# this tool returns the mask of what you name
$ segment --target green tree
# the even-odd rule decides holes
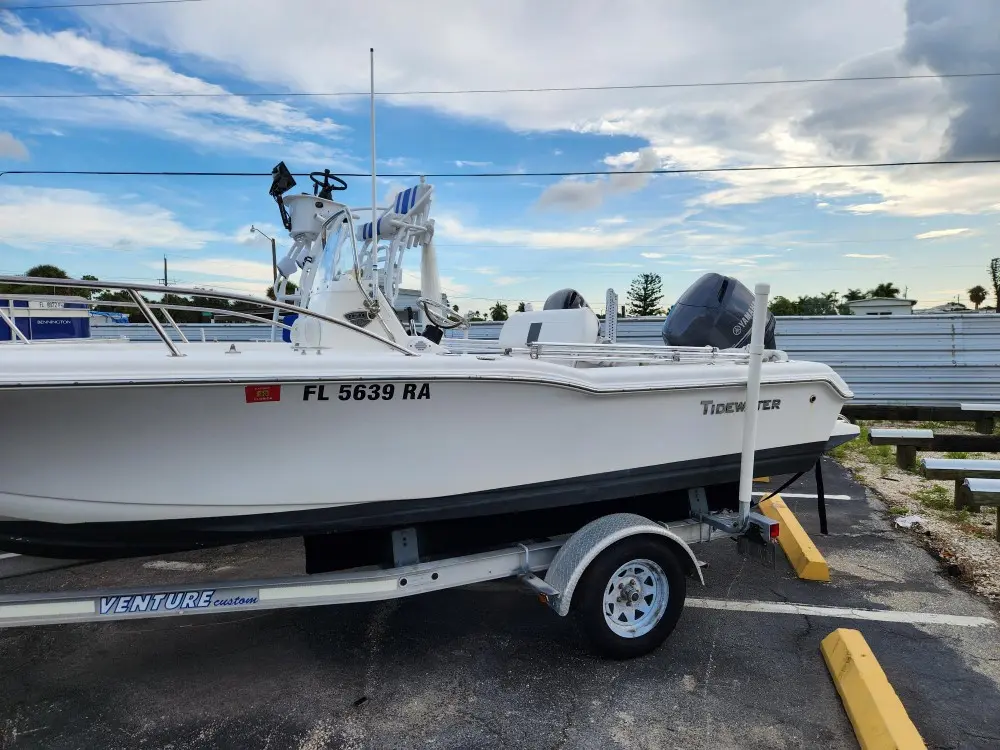
[[[841,298],[848,302],[860,300],[865,299],[866,295],[862,290],[858,289],[851,289],[849,288],[845,294]]]
[[[285,294],[294,294],[297,292],[298,288],[294,282],[286,281]],[[266,290],[266,297],[272,300],[276,300],[274,285],[269,285]]]
[[[95,293],[99,293],[100,290],[96,290],[89,288],[79,287],[81,288],[73,288],[67,291],[67,293],[73,294],[84,298],[90,300]],[[81,280],[92,281],[99,281],[98,277],[88,274],[81,276]]]
[[[769,309],[774,316],[789,316],[798,315],[811,316],[841,314],[846,314],[842,306],[837,303],[840,297],[837,291],[832,291],[816,296],[802,295],[795,301],[782,296],[776,296],[769,302]]]
[[[835,291],[831,291],[817,296],[800,296],[797,303],[801,315],[830,315],[837,314],[838,310],[838,304],[839,294]]]
[[[1000,313],[1000,258],[993,258],[990,263],[990,272],[992,284],[994,291],[994,297],[996,301],[996,312]]]
[[[974,305],[976,310],[978,310],[981,304],[986,300],[988,293],[984,287],[980,285],[976,285],[969,289],[968,290],[968,295],[970,300]]]
[[[780,295],[771,298],[768,307],[772,314],[776,316],[791,316],[800,314],[800,309],[798,303]]]
[[[184,323],[195,323],[200,322],[203,318],[202,314],[196,310],[174,309],[167,310],[177,324]],[[164,293],[161,299],[161,303],[183,307],[192,305],[192,300],[186,297],[169,293]]]
[[[468,313],[467,319],[471,322],[480,322],[485,320],[485,317],[477,310]]]
[[[879,284],[867,293],[867,297],[878,298],[898,298],[901,290],[891,282],[885,282]]]
[[[124,312],[128,314],[130,322],[137,323],[143,323],[147,322],[145,316],[137,309],[133,307],[109,304],[104,305],[98,304],[93,309],[106,312]],[[122,302],[134,305],[133,300],[129,292],[123,290],[117,291],[104,290],[97,295],[96,300],[110,303],[113,302]],[[143,295],[141,296],[147,302],[151,301]]]
[[[516,309],[516,312],[525,312],[525,302],[521,301],[518,305]]]
[[[663,310],[658,306],[663,297],[662,290],[662,279],[657,273],[640,273],[632,282],[627,294],[629,305],[628,311],[630,316],[644,316],[663,315]]]
[[[495,305],[490,310],[490,316],[493,321],[504,321],[508,319],[507,305],[497,301]]]

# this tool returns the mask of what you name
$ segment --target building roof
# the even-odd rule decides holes
[[[849,306],[891,305],[906,306],[914,306],[918,300],[913,300],[904,298],[886,297],[873,297],[849,301],[845,304]]]

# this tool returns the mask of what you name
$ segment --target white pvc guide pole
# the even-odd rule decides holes
[[[739,523],[741,528],[747,525],[750,511],[753,476],[762,361],[764,349],[764,336],[768,310],[767,303],[770,287],[765,283],[757,283],[755,287],[755,294],[749,355],[746,403],[743,434],[739,488]]]

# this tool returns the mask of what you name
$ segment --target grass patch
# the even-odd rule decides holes
[[[868,442],[869,428],[865,425],[859,422],[860,432],[859,436],[850,442],[840,445],[827,453],[836,459],[841,459],[852,455],[864,458],[870,463],[886,467],[895,465],[895,460],[893,447],[888,445],[873,446]]]
[[[905,516],[908,512],[905,507],[898,506],[894,506],[889,508],[889,513],[894,516]]]
[[[948,490],[941,486],[935,485],[922,488],[911,494],[911,497],[925,507],[936,510],[947,510],[953,507],[953,500]]]
[[[928,429],[930,430],[956,427],[958,423],[953,423],[937,421],[925,421],[917,424],[917,429]]]
[[[969,453],[962,451],[956,451],[952,452],[946,452],[944,455],[945,458],[950,459],[958,459],[963,460],[969,458]]]

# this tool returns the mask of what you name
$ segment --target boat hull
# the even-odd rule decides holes
[[[0,550],[50,557],[101,558],[151,554],[265,538],[347,532],[622,500],[738,481],[742,430],[741,385],[655,385],[642,389],[597,392],[550,382],[425,377],[405,380],[320,379],[310,382],[162,384],[20,388],[0,391],[0,411],[17,429],[0,457]],[[809,469],[823,451],[845,398],[826,381],[762,383],[755,473],[777,474]]]

